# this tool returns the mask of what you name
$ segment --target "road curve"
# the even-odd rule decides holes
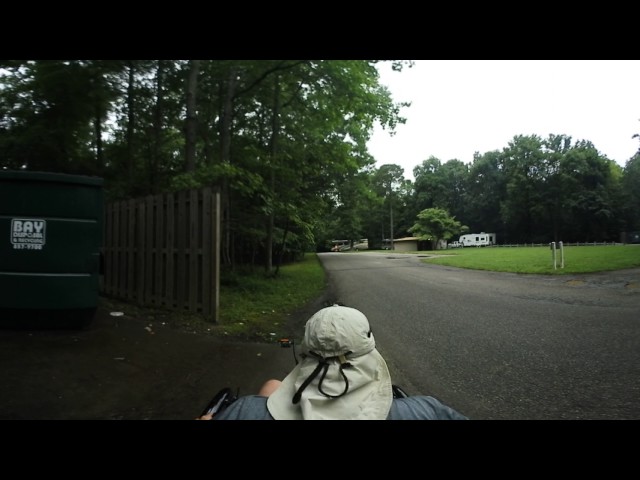
[[[434,395],[473,419],[640,419],[640,268],[607,273],[571,275],[528,275],[478,271],[422,263],[423,255],[370,252],[318,254],[327,273],[331,298],[362,310],[369,318],[380,350],[387,360],[395,382],[405,387],[409,392]]]

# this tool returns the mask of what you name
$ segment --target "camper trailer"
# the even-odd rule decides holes
[[[464,247],[477,246],[475,247],[484,246],[490,246],[496,244],[496,237],[495,233],[488,233],[483,232],[477,233],[467,234],[460,236],[459,243]]]

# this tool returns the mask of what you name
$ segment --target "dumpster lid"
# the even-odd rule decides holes
[[[34,181],[45,182],[66,183],[87,185],[103,187],[104,182],[103,178],[99,177],[69,174],[38,171],[32,171],[0,170],[0,180]]]

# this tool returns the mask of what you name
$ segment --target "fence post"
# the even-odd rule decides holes
[[[553,264],[554,270],[557,269],[556,256],[556,243],[551,241],[550,246],[552,253],[552,262]]]
[[[212,318],[214,323],[218,323],[219,319],[220,279],[220,260],[221,238],[221,218],[222,214],[221,207],[221,197],[219,189],[216,189],[213,198],[213,221],[212,223],[213,227],[212,231],[213,239],[212,243],[213,249],[213,261],[212,265],[213,271],[213,298],[212,300],[213,314]]]
[[[137,208],[136,225],[137,234],[136,249],[136,285],[135,290],[138,304],[144,305],[145,299],[144,295],[145,291],[145,249],[146,241],[145,234],[145,216],[146,212],[145,208],[145,204],[143,200],[136,203]]]

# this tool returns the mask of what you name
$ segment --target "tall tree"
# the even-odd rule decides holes
[[[586,241],[609,240],[614,235],[617,239],[618,234],[612,231],[612,227],[615,223],[614,202],[610,195],[611,177],[612,172],[609,165],[610,161],[600,155],[593,145],[587,141],[580,141],[565,154],[561,168],[563,176],[562,185],[567,191],[566,199],[563,205],[566,209],[570,216],[565,219],[565,224],[574,230],[570,234],[571,241],[580,236]]]
[[[188,77],[186,85],[186,115],[185,134],[186,140],[185,167],[185,171],[192,172],[196,169],[196,149],[197,127],[197,95],[198,77],[200,70],[200,60],[189,60]]]
[[[640,151],[625,163],[624,174],[622,181],[623,197],[624,201],[625,227],[625,231],[640,231]]]
[[[458,159],[453,159],[444,163],[437,172],[438,184],[438,188],[436,192],[435,205],[446,210],[456,217],[460,217],[464,211],[464,202],[469,172],[469,166]]]
[[[391,242],[391,249],[394,249],[393,241],[395,228],[394,219],[394,210],[397,206],[402,189],[405,184],[404,172],[403,168],[395,164],[385,164],[380,167],[374,176],[376,185],[379,185],[379,194],[384,197],[388,215],[389,234],[389,238]]]
[[[471,231],[478,232],[483,231],[496,233],[498,239],[506,240],[504,224],[501,219],[500,212],[500,206],[506,195],[506,188],[504,171],[501,164],[501,154],[497,150],[480,155],[476,153],[470,167],[467,182],[463,213],[458,216],[462,222],[469,226]]]
[[[544,155],[542,149],[542,140],[538,135],[526,136],[519,135],[514,138],[503,151],[502,157],[503,161],[502,166],[505,173],[506,189],[506,195],[501,206],[501,214],[506,226],[509,238],[517,242],[548,241],[542,231],[537,230],[537,217],[540,207],[540,198],[543,193],[540,189]]]
[[[416,214],[425,209],[436,206],[436,199],[439,188],[438,179],[437,175],[441,167],[441,161],[433,156],[431,156],[413,169],[414,179],[414,190]]]

